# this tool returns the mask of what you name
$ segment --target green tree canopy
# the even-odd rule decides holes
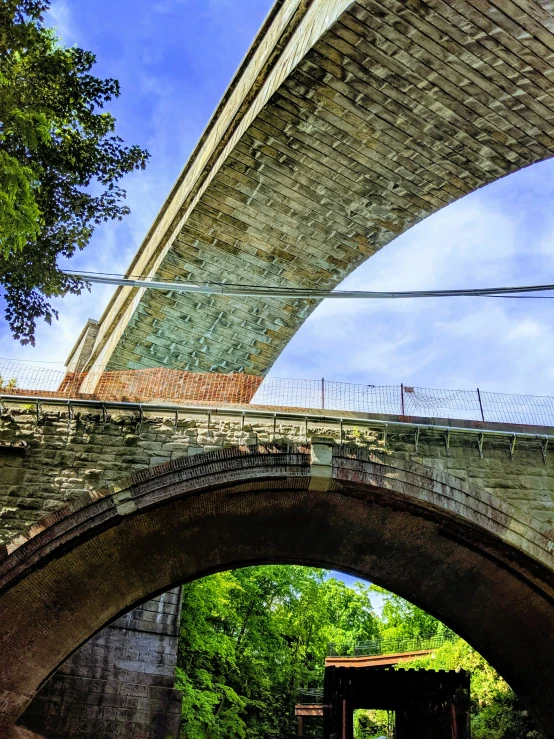
[[[414,639],[420,637],[438,636],[450,633],[446,626],[426,612],[400,597],[373,584],[369,589],[380,595],[383,603],[380,619],[380,634],[383,639]]]
[[[0,5],[0,280],[7,302],[6,317],[15,338],[33,345],[37,318],[42,317],[49,323],[57,314],[49,302],[50,297],[82,291],[83,283],[62,273],[58,267],[59,257],[70,257],[88,244],[95,227],[102,222],[121,218],[130,211],[123,203],[125,191],[117,184],[124,174],[145,166],[149,154],[137,146],[126,147],[115,133],[115,119],[102,108],[120,93],[118,80],[96,78],[90,73],[95,61],[94,54],[76,47],[65,48],[52,31],[44,26],[43,13],[49,9],[50,0],[4,0]]]
[[[507,684],[485,659],[463,640],[459,638],[451,642],[446,643],[429,656],[415,661],[412,665],[417,668],[441,670],[467,670],[471,675],[472,719],[472,736],[476,739],[541,739],[542,735],[536,728],[524,707]]]
[[[247,568],[213,575],[185,586],[176,684],[183,694],[182,739],[266,739],[272,736],[295,736],[294,706],[303,689],[323,686],[324,662],[329,643],[351,645],[376,638],[409,640],[448,633],[453,636],[430,656],[409,665],[426,669],[465,669],[472,675],[472,727],[474,739],[541,739],[524,709],[506,683],[480,655],[433,617],[401,598],[380,588],[361,584],[350,587],[321,570],[301,567],[265,566]],[[358,710],[354,717],[356,739],[373,739],[389,735],[389,715],[383,710]],[[323,736],[318,719],[309,719],[304,724],[304,737]],[[374,612],[370,598],[371,593],[379,593],[382,603],[379,615]]]
[[[452,637],[430,655],[410,663],[410,668],[440,670],[467,670],[471,676],[472,718],[472,736],[476,739],[541,739],[542,735],[537,730],[527,712],[508,685],[487,661],[466,642],[452,633],[444,624],[399,596],[372,585],[373,590],[380,593],[383,598],[383,607],[380,616],[381,633],[383,637],[417,638],[422,636],[447,635]],[[379,730],[377,733],[360,733],[359,739],[371,739],[382,734]],[[369,711],[368,719],[382,718],[382,711]]]
[[[325,571],[301,567],[264,566],[221,573],[187,585],[184,590],[181,635],[177,673],[177,687],[184,693],[182,737],[189,739],[261,739],[272,734],[295,735],[296,729],[292,709],[302,688],[321,685],[328,642],[335,638],[372,638],[378,634],[378,624],[364,589],[352,589],[332,578]],[[306,726],[306,736],[321,727]]]

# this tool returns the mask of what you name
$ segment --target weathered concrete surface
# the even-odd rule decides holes
[[[67,660],[39,692],[21,718],[20,723],[48,739],[71,739],[89,737],[93,739],[179,739],[182,695],[173,687],[179,635],[180,592],[177,588],[143,604],[118,619],[91,639]]]
[[[91,458],[71,461],[80,477],[42,471],[43,481],[58,479],[58,488],[77,493],[76,479],[87,479],[88,495],[55,514],[8,547],[0,569],[0,623],[9,625],[0,636],[0,652],[5,656],[0,673],[1,704],[5,723],[22,712],[41,682],[80,644],[110,620],[151,595],[211,571],[260,562],[293,562],[338,568],[382,584],[433,613],[467,639],[500,671],[536,712],[551,736],[554,723],[554,569],[552,529],[530,515],[532,497],[548,496],[552,465],[543,466],[539,447],[518,450],[522,457],[510,461],[507,447],[487,447],[484,460],[460,438],[447,457],[437,449],[431,458],[432,439],[420,443],[418,463],[408,441],[399,439],[397,452],[375,451],[358,446],[330,448],[314,439],[312,444],[223,447],[224,441],[252,441],[253,430],[227,422],[224,427],[212,427],[206,440],[215,451],[182,457],[200,449],[195,437],[175,441],[175,434],[189,435],[195,428],[185,425],[175,431],[169,419],[142,424],[141,434],[154,433],[147,441],[129,427],[130,419],[105,424],[113,454],[128,457],[122,466],[139,470],[107,489],[108,467],[119,464],[112,459],[100,462],[106,448],[91,452]],[[101,421],[88,418],[88,432],[98,440]],[[462,477],[488,484],[493,493],[466,481]],[[507,499],[520,490],[526,490],[517,505]],[[32,450],[25,465],[33,473]],[[87,469],[98,470],[92,478],[84,475]],[[514,465],[514,477],[503,471]]]
[[[554,31],[551,2],[531,0],[321,0],[288,0],[277,5],[193,155],[130,266],[129,273],[200,282],[219,281],[280,286],[332,288],[365,259],[420,220],[467,193],[524,166],[550,157],[554,151]],[[206,371],[240,370],[263,375],[313,308],[315,302],[201,296],[119,289],[99,324],[89,362],[114,369],[164,366]]]

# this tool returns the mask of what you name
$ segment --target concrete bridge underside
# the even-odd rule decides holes
[[[129,268],[128,273],[199,282],[214,281],[278,286],[333,288],[359,264],[412,225],[469,192],[554,153],[554,3],[548,0],[284,0],[276,5]],[[241,371],[264,374],[317,303],[313,301],[202,296],[119,288],[102,318],[79,343],[69,365],[100,365],[115,369],[165,366],[205,371]]]

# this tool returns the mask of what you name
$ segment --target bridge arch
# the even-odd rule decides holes
[[[552,541],[540,524],[522,511],[450,475],[423,466],[358,449],[314,442],[311,446],[242,446],[185,457],[134,474],[109,490],[99,491],[55,513],[6,548],[0,561],[0,727],[14,722],[42,684],[69,654],[103,626],[141,601],[174,585],[219,570],[262,563],[291,563],[331,567],[377,582],[433,613],[474,645],[493,664],[536,713],[552,737],[554,722],[554,561]]]
[[[317,0],[278,0],[203,135],[128,268],[127,274],[197,283],[229,281],[275,287],[333,289],[360,264],[420,221],[465,195],[554,154],[554,33],[550,11],[535,0],[456,0],[455,4],[441,0]],[[87,324],[68,360],[69,367],[92,369],[87,388],[97,371],[161,366],[205,372],[243,371],[264,376],[319,301],[307,300],[189,294],[120,286],[99,321]]]

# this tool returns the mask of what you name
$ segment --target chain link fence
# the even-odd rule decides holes
[[[300,704],[309,705],[319,705],[323,704],[324,700],[324,692],[323,688],[308,688],[300,691],[297,698],[297,702]]]
[[[384,386],[340,382],[325,380],[288,379],[272,377],[263,378],[239,373],[198,373],[162,368],[117,371],[97,370],[90,374],[70,373],[60,366],[0,359],[0,393],[19,395],[148,403],[251,404],[281,408],[312,409],[361,412],[369,414],[448,419],[505,423],[513,425],[554,426],[554,398],[545,396],[516,395],[473,390],[447,390],[423,388],[406,385]]]

